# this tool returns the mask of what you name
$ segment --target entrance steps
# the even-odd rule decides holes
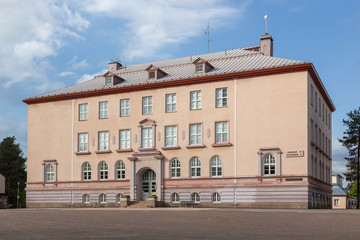
[[[139,201],[135,202],[130,202],[130,206],[129,204],[128,208],[147,208],[148,206],[147,201]]]

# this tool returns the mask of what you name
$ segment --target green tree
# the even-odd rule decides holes
[[[25,185],[26,177],[25,164],[26,160],[23,156],[23,153],[20,147],[20,145],[15,143],[16,138],[14,137],[8,137],[4,138],[0,144],[0,171],[4,176],[6,180],[6,193],[8,197],[8,203],[16,206],[17,200],[17,196],[18,182],[19,184],[20,200],[23,204],[25,201]]]
[[[357,181],[355,181],[350,188],[350,192],[348,194],[351,196],[356,197],[357,195]]]
[[[357,192],[356,194],[357,198],[357,207],[359,210],[359,171],[360,167],[359,158],[360,152],[359,154],[360,148],[360,106],[359,108],[349,112],[347,115],[348,119],[343,119],[343,125],[347,127],[344,133],[344,136],[339,140],[343,146],[347,148],[350,157],[345,158],[347,161],[347,172],[344,174],[346,178],[350,185],[352,185],[356,182],[357,188],[356,186]]]

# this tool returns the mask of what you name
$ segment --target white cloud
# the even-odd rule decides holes
[[[2,1],[0,11],[0,77],[0,85],[8,88],[15,83],[26,81],[28,86],[38,89],[50,90],[47,86],[53,89],[47,76],[48,71],[54,68],[47,60],[48,57],[57,55],[58,50],[64,45],[64,37],[68,36],[80,38],[77,32],[89,27],[90,22],[82,18],[78,12],[71,11],[67,5],[53,0],[35,0],[31,1],[13,0],[11,1]],[[59,82],[54,85],[60,85]]]
[[[157,0],[136,0],[128,1],[106,0],[90,0],[79,3],[82,10],[90,14],[110,17],[125,20],[126,24],[123,24],[125,29],[121,29],[122,44],[125,48],[122,53],[124,57],[130,60],[136,58],[154,58],[158,57],[161,50],[167,45],[175,46],[185,42],[191,38],[202,36],[210,18],[212,29],[222,26],[228,25],[236,21],[241,15],[244,7],[250,1],[245,1],[237,8],[226,6],[226,2],[218,0],[209,0],[205,2],[200,0],[187,0],[179,1],[171,0],[167,1]]]
[[[62,72],[57,75],[60,77],[67,77],[68,76],[76,74],[73,72]]]
[[[75,70],[84,69],[89,67],[89,64],[88,64],[86,59],[85,59],[81,61],[77,61],[78,56],[74,56],[69,62],[69,65],[70,63],[72,69]]]
[[[103,70],[97,73],[91,74],[85,74],[80,77],[76,82],[77,83],[85,82],[86,81],[91,80],[96,76],[101,75],[107,72],[109,70],[107,69],[103,69]]]

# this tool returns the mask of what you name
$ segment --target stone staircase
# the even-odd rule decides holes
[[[139,201],[135,202],[130,202],[130,205],[126,207],[129,208],[145,208],[149,207],[147,205],[147,201]]]

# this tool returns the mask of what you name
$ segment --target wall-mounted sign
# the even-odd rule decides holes
[[[304,156],[304,152],[303,150],[301,151],[287,151],[286,153],[286,157],[290,158],[291,157],[302,157]]]

